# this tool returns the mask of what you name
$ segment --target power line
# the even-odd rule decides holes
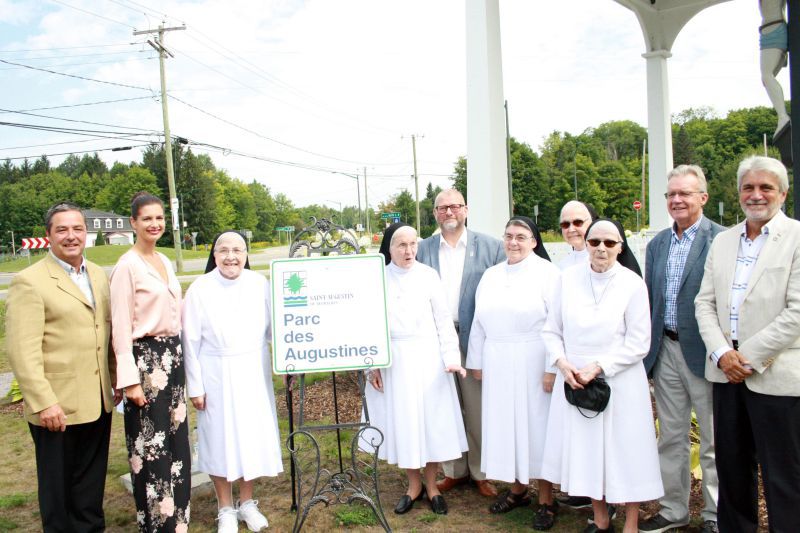
[[[125,26],[129,28],[135,29],[134,27],[126,23],[121,22],[99,14],[68,4],[60,0],[51,0],[51,1],[81,12],[121,25]]]
[[[127,3],[135,5],[141,8],[151,12],[151,14],[155,14],[168,19],[179,20],[164,13],[156,10],[145,5],[132,0],[127,0]],[[120,5],[124,5],[114,0],[110,0]],[[128,7],[128,9],[134,9],[129,7]],[[126,5],[122,7],[127,7]],[[184,21],[178,21],[183,22]]]
[[[64,155],[72,155],[105,151],[120,151],[147,146],[150,144],[140,144],[138,145],[134,145],[118,147],[103,148],[80,151],[64,152],[60,153],[32,155],[26,156],[8,157],[2,159],[9,160],[36,159],[42,157],[52,157]]]
[[[116,99],[93,102],[65,105],[33,108],[10,111],[11,112],[27,112],[36,111],[57,109],[78,107],[122,102],[146,99],[151,99],[151,96],[144,96],[142,97],[134,97],[130,98]]]
[[[39,51],[45,51],[68,50],[77,49],[96,48],[109,47],[120,46],[124,46],[128,47],[131,44],[126,42],[127,43],[111,44],[89,45],[62,47],[37,48],[33,49],[2,50],[0,50],[0,53],[32,52]]]
[[[135,137],[150,136],[155,134],[147,133],[123,132],[118,132],[98,130],[88,130],[72,128],[58,127],[8,122],[0,122],[0,126],[15,127],[23,129],[27,129],[41,131],[46,131],[54,133],[62,133],[71,135],[86,136],[96,138],[100,138],[122,140],[140,140]]]
[[[32,57],[30,56],[23,58],[18,58],[16,59],[32,60],[57,59],[83,57],[90,57],[101,56],[118,55],[136,53],[142,53],[142,50],[137,50],[133,51],[129,50],[123,51],[103,52],[84,54],[69,54],[59,55],[37,56]],[[144,52],[149,52],[149,50],[144,50]]]
[[[74,144],[94,141],[101,137],[95,137],[95,138],[75,140],[71,141],[66,141],[49,143],[45,143],[29,145],[18,146],[4,147],[0,147],[0,150],[13,150],[22,149],[43,147],[48,146],[55,146],[69,144]]]
[[[119,60],[108,60],[104,61],[87,62],[73,63],[63,63],[52,65],[43,65],[42,68],[51,67],[61,67],[80,66],[93,65],[113,63],[119,63]],[[144,61],[156,59],[155,57],[133,57],[125,59],[125,61]],[[18,70],[22,67],[5,67],[0,69],[0,71]]]
[[[342,159],[331,156],[324,155],[289,144],[267,136],[206,111],[179,98],[173,95],[167,95],[172,99],[177,101],[215,119],[230,125],[236,128],[251,134],[282,146],[316,156],[347,163],[359,163],[363,164],[363,162]]]
[[[154,134],[159,134],[161,133],[155,130],[136,127],[125,126],[103,123],[74,119],[65,118],[33,113],[21,111],[16,111],[0,108],[0,112],[5,113],[11,113],[50,119],[54,120],[58,120],[75,123],[81,123],[99,126],[111,127],[144,131]]]
[[[148,88],[121,83],[95,79],[77,75],[59,72],[51,70],[1,59],[0,60],[1,63],[22,67],[32,70],[40,71],[56,75],[68,77],[105,84],[122,87],[147,91],[152,91]]]
[[[256,92],[262,92],[258,89],[244,83],[238,79],[228,75],[212,66],[208,65],[193,57],[185,52],[179,50],[172,45],[169,47],[183,56],[184,56],[190,60],[224,77],[229,79],[242,86],[248,89],[252,90]]]

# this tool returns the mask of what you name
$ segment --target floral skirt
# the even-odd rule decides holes
[[[166,337],[143,337],[133,342],[133,351],[140,377],[140,382],[148,403],[141,408],[126,399],[124,407],[125,435],[130,464],[138,527],[140,532],[187,532],[190,518],[191,460],[188,434],[187,407],[185,397],[185,373],[180,336]]]

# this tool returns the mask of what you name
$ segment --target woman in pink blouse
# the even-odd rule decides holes
[[[141,191],[132,200],[130,222],[136,233],[136,244],[120,258],[111,275],[112,340],[117,362],[116,373],[117,388],[124,389],[124,414],[126,439],[137,511],[137,523],[140,531],[188,532],[191,478],[185,386],[184,362],[181,347],[181,288],[168,259],[154,248],[165,229],[164,207],[161,199]]]

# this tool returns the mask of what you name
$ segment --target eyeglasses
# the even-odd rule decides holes
[[[606,248],[611,248],[623,241],[617,241],[609,239],[604,240],[600,239],[595,239],[593,238],[586,241],[590,246],[594,247],[598,247],[602,242]]]
[[[567,229],[572,225],[577,228],[578,228],[582,227],[585,222],[585,220],[580,219],[576,219],[571,221],[566,220],[560,222],[560,227],[563,229]]]
[[[214,253],[223,257],[230,255],[238,256],[242,255],[246,253],[246,249],[236,248],[229,249],[225,248],[215,249]]]
[[[705,191],[674,191],[672,192],[664,193],[664,198],[669,200],[673,199],[677,197],[681,199],[685,199],[689,198],[693,194],[705,194]]]
[[[466,204],[452,204],[439,206],[435,208],[437,212],[441,214],[445,214],[449,208],[453,213],[458,213]]]
[[[502,239],[506,242],[510,242],[515,241],[518,243],[524,243],[533,238],[533,237],[520,234],[513,235],[511,234],[504,234]]]

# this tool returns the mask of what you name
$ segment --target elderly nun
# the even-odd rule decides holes
[[[634,257],[627,246],[621,226],[614,221],[599,219],[590,225],[585,235],[590,261],[564,270],[557,290],[555,307],[548,317],[542,333],[551,363],[559,369],[549,415],[543,467],[545,479],[561,484],[561,489],[571,495],[591,497],[595,517],[590,531],[613,531],[607,503],[624,503],[626,507],[624,532],[638,531],[638,502],[656,499],[663,495],[648,382],[643,364],[650,342],[650,315],[647,290]],[[564,384],[573,389],[582,389],[599,377],[606,379],[611,391],[607,407],[600,413],[588,412],[566,402]]]
[[[282,471],[281,450],[269,360],[269,344],[271,335],[270,308],[268,285],[265,277],[250,270],[245,239],[236,231],[226,231],[216,238],[204,275],[198,278],[186,292],[183,316],[183,347],[186,360],[188,393],[198,413],[198,455],[199,469],[209,474],[214,484],[218,501],[218,532],[238,531],[238,521],[244,521],[251,531],[258,531],[268,525],[266,517],[259,511],[257,501],[253,499],[253,480],[263,476],[275,476]],[[239,483],[239,502],[234,506],[232,487],[234,480]]]
[[[412,227],[402,222],[387,227],[380,250],[385,257],[388,313],[393,365],[388,369],[371,371],[369,377],[372,389],[367,391],[367,403],[372,414],[374,404],[376,415],[371,422],[384,434],[385,441],[379,452],[379,457],[406,470],[409,482],[408,490],[393,510],[398,514],[407,513],[414,503],[428,495],[433,513],[447,514],[447,504],[435,485],[439,462],[458,458],[468,447],[452,372],[459,372],[463,377],[467,372],[461,367],[458,341],[441,282],[435,270],[416,261],[417,233]],[[424,468],[425,486],[419,473]]]

